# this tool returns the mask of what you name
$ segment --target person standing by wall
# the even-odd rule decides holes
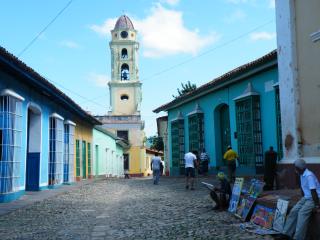
[[[209,158],[208,154],[206,152],[205,148],[203,148],[201,155],[200,153],[200,158],[201,164],[200,162],[201,170],[201,174],[206,175],[208,174],[208,170]]]
[[[156,152],[154,157],[152,157],[151,164],[151,169],[153,172],[153,183],[156,185],[158,185],[160,176],[160,171],[161,159],[158,155],[158,152],[157,154]]]
[[[265,152],[264,173],[264,180],[266,184],[264,187],[264,190],[273,190],[274,185],[274,181],[276,173],[276,168],[278,156],[277,152],[274,151],[272,146],[270,146],[269,150]]]
[[[236,164],[236,162],[237,158],[238,160],[238,154],[233,150],[232,149],[230,145],[229,145],[226,152],[225,153],[223,157],[227,162],[228,170],[229,180],[232,184],[235,180]]]
[[[194,190],[194,185],[195,171],[195,167],[197,163],[197,159],[196,154],[198,154],[194,151],[193,151],[185,154],[184,158],[185,162],[185,167],[186,185],[186,189],[189,189],[189,182],[190,180],[191,190]]]

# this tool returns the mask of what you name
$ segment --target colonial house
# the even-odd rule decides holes
[[[93,175],[96,177],[102,176],[111,177],[124,177],[124,161],[123,157],[124,151],[128,149],[130,146],[125,140],[121,139],[112,133],[103,128],[99,126],[95,126],[93,130],[93,136],[94,158],[95,160],[93,166]]]
[[[90,175],[91,158],[92,128],[100,122],[80,108],[77,104],[43,77],[0,46],[0,202],[10,201],[17,198],[26,191],[35,191],[56,186],[65,183],[74,182],[74,174],[78,173],[78,169],[82,168],[82,177]],[[83,149],[82,156],[79,155],[80,143]]]
[[[211,171],[225,168],[223,155],[229,144],[238,152],[240,159],[240,166],[236,172],[240,175],[255,175],[262,172],[264,163],[263,158],[264,152],[272,145],[278,152],[282,153],[278,79],[277,52],[273,51],[263,56],[237,68],[217,78],[178,98],[155,109],[155,114],[166,110],[168,117],[168,154],[170,170],[170,175],[179,175],[184,173],[184,154],[189,151],[196,150],[200,153],[204,147],[210,158]]]

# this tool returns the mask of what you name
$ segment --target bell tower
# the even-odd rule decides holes
[[[147,175],[146,164],[144,160],[146,157],[146,149],[144,141],[145,137],[144,131],[144,122],[141,118],[140,107],[142,99],[141,86],[139,79],[138,56],[139,44],[137,40],[137,33],[130,19],[126,15],[122,15],[117,21],[114,28],[111,32],[112,37],[109,44],[111,52],[111,81],[108,83],[110,92],[110,108],[108,114],[103,116],[95,116],[103,123],[102,127],[128,143],[128,147],[123,156],[123,162],[124,170],[129,172],[131,176],[142,176]]]
[[[137,41],[137,33],[130,19],[126,15],[122,15],[117,21],[113,30],[111,31],[112,39],[109,44],[111,52],[111,80],[108,85],[110,90],[110,105],[109,114],[114,115],[140,115],[141,93],[141,83],[139,79],[138,56],[139,44]]]

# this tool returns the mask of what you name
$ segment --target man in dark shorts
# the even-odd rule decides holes
[[[190,183],[190,189],[193,190],[194,190],[194,185],[195,171],[196,159],[197,161],[196,153],[194,150],[193,152],[189,152],[185,154],[184,158],[185,162],[185,166],[186,184],[186,189],[189,189],[189,181]]]

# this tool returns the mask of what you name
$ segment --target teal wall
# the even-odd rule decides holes
[[[229,106],[230,120],[230,131],[232,148],[236,150],[238,149],[237,140],[234,135],[236,131],[236,125],[235,102],[233,99],[243,94],[249,82],[251,82],[254,90],[260,94],[261,111],[261,115],[263,151],[265,151],[271,146],[277,149],[276,128],[275,89],[271,86],[278,82],[278,71],[276,65],[273,68],[247,78],[227,87],[198,98],[168,111],[168,136],[170,166],[172,166],[171,131],[171,121],[177,117],[179,111],[181,111],[184,118],[185,128],[185,152],[189,151],[188,117],[187,115],[194,110],[197,103],[199,104],[204,114],[204,134],[205,148],[210,157],[210,167],[212,168],[220,166],[222,160],[218,155],[222,151],[215,146],[220,146],[220,135],[215,122],[214,112],[217,107],[221,106],[221,104],[226,104]],[[242,168],[240,167],[237,171],[244,174],[255,174],[255,169]],[[178,175],[178,169],[170,168],[170,175]]]
[[[93,151],[94,151],[93,155],[94,159],[93,170],[93,174],[97,176],[98,175],[119,176],[123,176],[123,162],[122,158],[123,154],[123,148],[117,144],[115,139],[109,135],[97,129],[93,129]],[[98,152],[96,151],[98,148]]]

